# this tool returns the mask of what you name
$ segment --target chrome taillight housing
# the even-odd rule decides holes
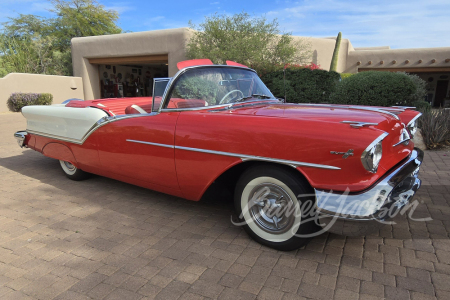
[[[376,173],[380,162],[382,157],[382,141],[388,134],[389,133],[384,133],[381,135],[370,144],[363,152],[361,156],[361,160],[363,165],[366,170],[372,173]]]

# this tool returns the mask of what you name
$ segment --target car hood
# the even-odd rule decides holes
[[[378,111],[374,108],[352,106],[326,105],[290,104],[262,104],[260,105],[252,105],[254,106],[244,105],[241,106],[237,105],[233,106],[233,114],[240,114],[273,117],[321,121],[335,123],[339,123],[343,121],[367,122],[379,124],[385,122],[389,123],[398,119],[391,113],[384,111]]]

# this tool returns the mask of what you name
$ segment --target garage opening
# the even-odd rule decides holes
[[[115,57],[105,58],[92,58],[88,60],[92,64],[98,65],[100,90],[101,98],[145,97],[152,96],[153,86],[153,78],[159,78],[168,77],[168,55],[152,55],[148,56]]]

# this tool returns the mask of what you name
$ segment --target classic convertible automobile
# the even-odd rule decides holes
[[[14,134],[20,146],[30,148],[58,161],[69,179],[80,180],[93,173],[187,199],[197,201],[208,191],[221,184],[233,191],[237,217],[232,221],[242,225],[251,237],[262,244],[281,250],[290,250],[302,246],[313,236],[325,230],[342,234],[364,234],[375,225],[384,222],[410,202],[421,183],[417,176],[424,153],[415,148],[411,139],[416,130],[416,121],[420,113],[409,107],[374,107],[316,104],[288,104],[275,98],[251,68],[227,60],[227,65],[215,65],[209,60],[192,60],[178,63],[179,71],[173,78],[154,79],[153,97],[143,98],[104,99],[88,101],[69,100],[62,104],[47,106],[27,106],[21,110],[27,121],[27,129]]]

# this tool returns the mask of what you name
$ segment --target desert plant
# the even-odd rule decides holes
[[[340,46],[341,42],[341,38],[342,36],[341,32],[339,32],[337,37],[331,63],[330,66],[330,71],[332,71],[336,72],[337,70],[338,59]]]
[[[14,112],[20,112],[24,106],[33,105],[50,105],[53,100],[53,96],[48,93],[14,93],[7,99],[7,104],[10,110]]]
[[[442,109],[436,110],[430,110],[424,111],[422,115],[418,120],[418,127],[420,128],[422,136],[425,144],[428,149],[434,149],[439,148],[449,143],[450,137],[450,110]]]
[[[341,81],[331,99],[331,103],[364,105],[377,106],[410,105],[410,95],[414,93],[416,88],[411,79],[405,73],[398,73],[375,71],[368,71],[355,74]]]

